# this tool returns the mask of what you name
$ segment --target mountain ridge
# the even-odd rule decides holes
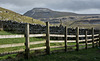
[[[28,16],[36,19],[41,18],[49,18],[60,17],[64,16],[77,15],[76,13],[68,12],[64,12],[54,11],[50,9],[46,8],[33,8],[33,9],[28,11],[25,13],[23,14],[26,16]]]

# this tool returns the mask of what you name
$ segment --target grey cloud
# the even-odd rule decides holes
[[[10,9],[14,11],[19,13],[23,13],[26,12],[26,11],[31,9],[35,7],[43,7],[46,8],[44,7],[49,8],[56,10],[67,10],[65,11],[69,10],[74,12],[75,11],[80,11],[78,12],[90,9],[100,9],[100,0],[0,0],[0,6],[5,8]]]

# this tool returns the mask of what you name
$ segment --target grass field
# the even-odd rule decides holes
[[[55,53],[50,55],[40,56],[33,57],[27,61],[100,61],[100,49],[96,48],[93,49],[92,47],[91,49],[85,50],[81,50],[77,52],[77,51],[70,52],[64,53],[65,52],[59,53]],[[26,61],[28,60],[22,59],[18,60],[21,61]]]
[[[2,59],[5,59],[5,58],[13,58],[12,61],[100,61],[100,49],[99,48],[91,48],[86,50],[84,49],[84,50],[80,50],[80,51],[70,51],[70,52],[67,52],[65,53],[65,52],[53,53],[49,55],[39,55],[39,56],[31,56],[29,60],[24,59],[23,56],[22,57],[20,56],[18,57],[18,56],[16,57],[16,54],[9,55],[5,56]],[[0,57],[1,58],[1,57]],[[16,58],[15,57],[16,57]],[[21,57],[21,58],[20,57]],[[20,58],[20,59],[19,59]]]

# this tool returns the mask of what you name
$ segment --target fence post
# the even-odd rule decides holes
[[[67,27],[65,25],[65,52],[67,52]]]
[[[99,31],[99,48],[100,46],[100,29]]]
[[[76,51],[80,50],[79,49],[79,27],[76,27]]]
[[[46,22],[46,53],[49,54],[50,54],[50,42],[49,29],[49,22]]]
[[[87,49],[87,30],[85,33],[85,46],[86,44],[85,49]]]
[[[92,28],[92,46],[94,49],[94,28]]]
[[[28,22],[25,26],[25,58],[28,59],[29,59],[29,53],[30,49],[29,40],[29,25]]]

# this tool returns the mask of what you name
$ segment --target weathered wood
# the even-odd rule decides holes
[[[61,40],[57,41],[59,40],[53,40],[49,42],[52,43],[63,43],[65,41],[63,40],[64,41]]]
[[[63,40],[51,40],[50,43],[63,43],[65,41]],[[67,40],[68,43],[72,43],[77,41],[76,40]]]
[[[92,28],[92,46],[94,49],[94,28]]]
[[[64,37],[64,35],[54,34],[50,34],[50,37]],[[67,37],[77,37],[74,35],[67,35]],[[79,37],[85,37],[85,35],[79,35]],[[92,37],[92,35],[87,35],[87,37]],[[95,34],[94,36],[99,36],[99,34]]]
[[[37,50],[46,49],[45,45],[44,47],[42,47],[30,48],[31,52],[33,50]]]
[[[0,39],[7,38],[21,38],[25,36],[23,35],[0,35]],[[45,34],[30,34],[29,37],[45,37],[47,35]]]
[[[7,38],[21,38],[25,36],[23,35],[0,35],[0,39]]]
[[[87,49],[87,42],[88,44],[87,39],[87,30],[85,33],[85,49]]]
[[[67,27],[65,25],[65,52],[67,52]]]
[[[8,44],[0,45],[0,48],[4,48],[13,47],[24,46],[24,43],[18,43],[14,44]],[[37,41],[35,42],[30,42],[30,46],[31,45],[39,44],[46,43],[46,41]]]
[[[30,34],[29,37],[45,37],[47,35],[45,34]]]
[[[99,31],[99,48],[100,46],[100,29]]]
[[[92,43],[91,41],[90,43],[86,43],[89,45],[93,44]],[[96,42],[93,43],[96,44]]]
[[[46,53],[49,54],[50,54],[50,41],[49,28],[49,22],[46,22]]]
[[[78,52],[79,48],[79,27],[76,27],[76,49]]]
[[[29,40],[29,24],[27,23],[25,27],[25,58],[28,59],[29,59],[29,53],[30,49]]]
[[[8,44],[0,45],[0,48],[4,48],[13,47],[24,46],[24,43],[19,43],[15,44]]]
[[[25,36],[23,35],[0,35],[0,39],[7,38],[23,38]],[[45,34],[30,34],[29,37],[45,37],[47,35]],[[51,34],[49,35],[52,37],[64,37],[64,35]],[[77,37],[74,35],[67,35],[67,37]],[[79,37],[85,37],[85,35],[79,35]],[[87,37],[92,37],[92,35],[87,35]],[[93,35],[95,36],[99,36],[99,34],[95,34],[97,35]]]
[[[64,46],[50,46],[50,48],[64,48]]]
[[[39,44],[46,43],[46,41],[36,41],[34,42],[30,42],[30,46],[31,45]]]
[[[84,40],[79,40],[79,42],[85,42],[85,38]],[[92,41],[92,39],[87,39],[88,42]],[[94,40],[98,40],[100,38],[94,38]]]
[[[50,34],[50,37],[64,37],[64,35],[60,35],[54,34]]]
[[[85,46],[85,44],[79,44],[79,46]]]
[[[67,47],[76,47],[76,45],[67,45]]]

